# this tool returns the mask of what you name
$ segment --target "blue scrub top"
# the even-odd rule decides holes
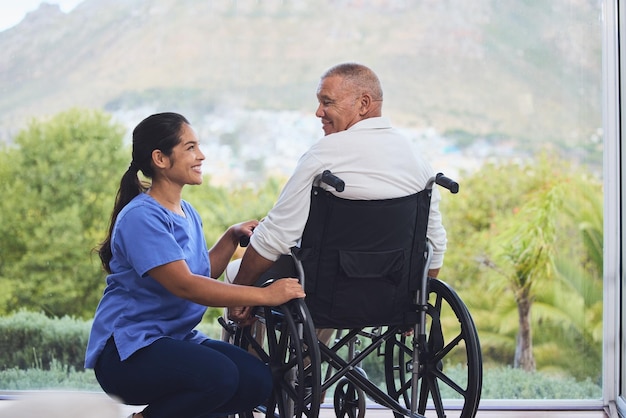
[[[147,194],[140,194],[124,207],[117,217],[111,238],[112,257],[110,264],[112,273],[107,276],[104,293],[96,311],[86,353],[85,368],[93,368],[108,339],[113,335],[121,360],[125,360],[138,350],[149,345],[157,339],[166,337],[200,343],[209,338],[194,329],[203,317],[206,307],[173,295],[147,273],[150,269],[178,260],[185,260],[193,273],[210,277],[210,261],[199,215],[188,202],[182,201],[182,207],[186,216],[181,216],[165,208]]]

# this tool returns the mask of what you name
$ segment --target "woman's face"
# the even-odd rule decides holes
[[[202,164],[205,158],[200,148],[198,137],[192,127],[187,124],[183,124],[181,128],[180,142],[173,148],[170,156],[168,157],[170,161],[169,167],[162,173],[170,180],[181,185],[190,184],[201,184],[203,180],[202,175]]]

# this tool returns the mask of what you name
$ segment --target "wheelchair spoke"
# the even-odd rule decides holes
[[[443,405],[438,383],[434,376],[430,376],[427,378],[429,390],[432,395],[433,402],[435,407],[435,409],[439,418],[445,418],[445,414],[444,405]]]
[[[270,362],[269,357],[263,348],[255,339],[252,335],[250,331],[250,327],[246,327],[241,331],[243,335],[242,337],[245,342],[240,342],[238,345],[244,348],[252,349],[257,356],[265,363],[269,364]]]
[[[439,361],[441,360],[448,354],[456,347],[458,346],[460,342],[465,340],[465,336],[461,333],[456,336],[451,342],[441,349],[433,354],[433,359]]]
[[[420,389],[418,408],[418,413],[422,414],[422,415],[426,412],[427,403],[429,395],[429,390],[428,386],[424,380],[425,379],[422,379]],[[408,406],[408,401],[407,404]]]
[[[268,348],[267,352],[270,353],[276,352],[278,349],[278,339],[277,332],[279,331],[276,322],[271,314],[271,310],[266,309],[266,331]]]

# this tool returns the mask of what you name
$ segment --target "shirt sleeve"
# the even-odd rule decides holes
[[[113,246],[114,255],[120,256],[120,261],[125,262],[142,277],[150,270],[156,267],[185,258],[184,251],[176,241],[173,231],[173,224],[166,214],[147,205],[143,205],[132,209],[125,213],[123,217],[117,220],[113,237]]]
[[[441,199],[441,195],[437,187],[435,186],[432,193],[431,200],[427,231],[427,236],[433,247],[433,254],[431,260],[430,269],[436,269],[441,268],[443,264],[444,254],[447,248],[447,238],[446,231],[442,223],[442,217],[439,208],[439,203]]]

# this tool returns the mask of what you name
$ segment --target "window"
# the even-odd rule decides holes
[[[485,368],[483,403],[543,403],[555,408],[574,405],[595,408],[624,393],[626,344],[622,303],[626,294],[617,279],[621,274],[621,118],[620,45],[626,42],[620,27],[626,16],[615,0],[492,1],[488,0],[384,0],[266,1],[184,2],[174,7],[158,1],[148,4],[84,2],[65,16],[46,5],[19,25],[0,33],[0,45],[19,45],[20,39],[28,39],[28,48],[8,48],[7,71],[0,75],[4,116],[0,118],[1,139],[12,143],[18,131],[27,127],[26,117],[44,118],[72,107],[97,107],[124,127],[126,146],[132,127],[152,111],[175,110],[187,115],[203,141],[211,186],[229,188],[252,184],[261,190],[271,178],[280,183],[289,175],[300,155],[323,134],[315,113],[317,79],[326,68],[343,61],[356,61],[371,66],[380,76],[385,92],[384,115],[407,134],[435,168],[460,181],[461,195],[443,198],[450,245],[441,277],[455,287],[469,306],[481,336]],[[539,192],[553,186],[551,179],[560,179],[561,206],[549,220],[557,220],[550,240],[553,271],[537,272],[528,297],[532,342],[531,359],[516,357],[520,304],[511,288],[518,264],[507,262],[507,234],[518,237],[529,228],[516,224],[512,213],[530,216],[541,210]],[[15,278],[0,284],[0,311],[9,316],[17,309],[4,294],[27,294],[15,275],[30,265],[43,283],[42,266],[27,262],[37,249],[57,252],[59,245],[29,247],[6,225],[21,225],[14,206],[0,203],[0,214],[14,221],[0,225],[0,248],[12,248],[10,263],[0,264],[0,278]],[[68,312],[87,321],[105,282],[95,265],[89,271],[98,288],[82,311]],[[205,207],[201,210],[210,240],[219,228],[211,223],[219,217]],[[524,364],[531,370],[533,362],[540,378],[533,376],[534,390],[524,391]],[[269,187],[257,203],[269,209],[278,189]],[[98,234],[90,229],[84,246],[97,245]],[[67,312],[46,305],[46,312],[61,316]],[[59,222],[72,218],[70,208],[58,216]],[[601,238],[590,248],[586,233]],[[31,188],[10,191],[21,199]],[[125,167],[110,181],[114,189]],[[123,148],[116,164],[131,154]],[[189,198],[209,199],[196,190]],[[0,180],[15,175],[0,169]],[[54,272],[56,256],[47,258]],[[26,308],[38,311],[36,300]],[[0,391],[32,387],[1,387]],[[69,225],[54,228],[67,233]],[[19,152],[14,147],[0,152]]]

